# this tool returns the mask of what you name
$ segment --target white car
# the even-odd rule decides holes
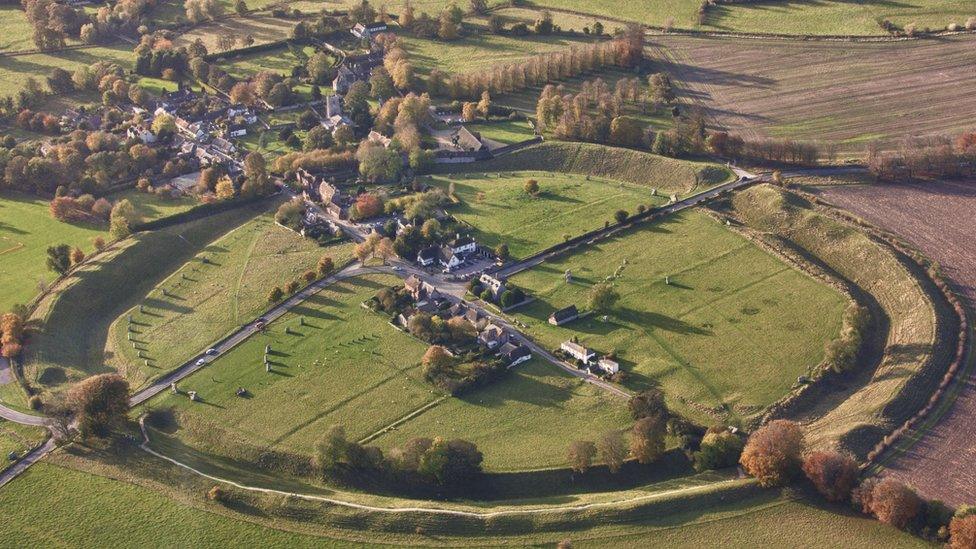
[[[398,272],[403,270],[403,268],[397,265],[393,265],[395,266],[392,266],[392,270]]]
[[[207,361],[206,358],[200,358],[196,363],[197,366],[201,366],[205,364],[206,364]]]

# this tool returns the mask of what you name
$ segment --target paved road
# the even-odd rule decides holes
[[[25,413],[0,405],[0,418],[21,424],[39,426],[46,426],[51,423],[48,418],[40,416]],[[5,379],[10,383],[16,383],[7,359],[0,357],[0,379]]]
[[[1,473],[0,474],[0,488],[18,476],[28,468],[55,448],[55,443],[52,436],[43,444],[28,453]]]
[[[134,407],[169,389],[172,383],[180,381],[200,370],[256,333],[259,329],[256,320],[243,326],[211,347],[217,353],[209,356],[202,352],[173,371],[163,376],[147,387],[137,392],[130,400],[130,406]],[[326,287],[338,281],[372,272],[383,272],[382,268],[364,267],[359,264],[352,264],[332,275],[312,283],[279,304],[266,311],[261,317],[269,324]]]

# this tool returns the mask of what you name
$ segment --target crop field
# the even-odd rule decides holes
[[[262,71],[268,71],[278,73],[284,76],[290,76],[292,67],[299,63],[300,55],[311,56],[316,52],[312,46],[305,46],[300,49],[296,46],[285,45],[280,48],[236,56],[219,61],[219,66],[232,76],[242,80],[250,78]]]
[[[106,227],[63,223],[51,217],[47,201],[26,195],[5,193],[0,196],[0,311],[7,312],[13,305],[28,303],[38,292],[38,284],[50,282],[55,275],[46,268],[46,251],[48,247],[64,243],[82,248],[86,253],[94,249],[92,241],[95,236],[106,236]]]
[[[232,452],[235,445],[243,443],[252,447],[284,449],[311,454],[316,441],[333,425],[342,425],[353,441],[367,436],[443,395],[421,378],[420,359],[428,346],[390,327],[384,318],[359,305],[383,286],[399,284],[395,277],[369,275],[332,285],[207,367],[179,384],[182,391],[196,390],[203,402],[193,403],[184,395],[166,394],[153,402],[155,408],[172,407],[179,411],[180,437],[189,444],[219,454]],[[263,360],[265,345],[271,345],[271,372],[265,372]],[[234,395],[239,386],[249,391],[245,398]]]
[[[253,15],[245,18],[238,17],[221,19],[210,23],[199,25],[180,35],[174,42],[174,46],[187,46],[199,38],[206,46],[211,54],[220,51],[217,45],[219,35],[230,33],[241,39],[251,35],[254,39],[252,46],[287,39],[296,22],[289,19],[276,18],[269,15]]]
[[[632,423],[625,401],[571,376],[549,364],[534,359],[516,367],[506,378],[462,396],[441,401],[438,405],[375,440],[375,444],[385,448],[397,446],[412,438],[428,436],[432,433],[465,439],[475,443],[484,454],[486,469],[493,471],[521,470],[545,467],[566,467],[566,450],[570,441],[581,439],[594,440],[607,431],[628,428]]]
[[[806,428],[808,446],[812,448],[838,444],[855,455],[864,456],[876,442],[924,405],[940,380],[956,347],[943,341],[940,347],[935,313],[943,314],[919,280],[887,249],[856,228],[812,208],[804,199],[765,184],[737,193],[733,201],[735,212],[754,228],[780,235],[817,258],[836,272],[872,296],[875,324],[868,332],[869,353],[881,356],[860,361],[861,367],[844,386],[816,386],[801,399],[792,416],[801,417]],[[888,326],[879,327],[877,320],[883,315]]]
[[[120,316],[111,326],[110,346],[114,351],[114,358],[108,362],[137,386],[178,366],[227,333],[259,316],[268,306],[266,297],[271,288],[299,278],[305,271],[314,270],[319,258],[328,253],[339,266],[351,257],[351,245],[341,245],[323,248],[313,241],[275,224],[271,215],[267,214],[256,218],[212,243],[149,292],[143,300]],[[131,315],[133,330],[131,344],[126,339]]]
[[[54,53],[39,53],[13,57],[7,56],[0,57],[0,96],[15,95],[23,88],[27,78],[32,77],[42,82],[53,68],[60,67],[72,72],[79,67],[93,64],[99,61],[106,61],[118,63],[123,69],[131,70],[134,58],[130,44],[119,44],[121,45],[87,47],[82,49],[62,51]]]
[[[61,389],[65,383],[97,373],[113,371],[104,364],[115,356],[105,348],[110,324],[125,311],[138,304],[155,285],[206,248],[211,242],[265,210],[269,204],[261,203],[232,210],[191,222],[139,234],[121,243],[92,262],[74,271],[58,290],[41,301],[32,319],[43,320],[41,330],[32,336],[25,355],[25,375],[28,381],[45,389]]]
[[[678,160],[634,150],[584,143],[555,142],[546,141],[488,161],[451,166],[451,172],[471,172],[483,174],[493,172],[545,171],[549,173],[568,173],[634,183],[667,195],[674,194],[682,196],[725,182],[733,177],[731,170],[709,163]]]
[[[746,138],[777,137],[804,140],[834,141],[840,144],[842,151],[862,150],[869,141],[880,139],[890,142],[908,135],[953,133],[970,128],[969,122],[976,114],[976,97],[958,91],[976,86],[976,73],[970,70],[976,38],[969,36],[947,37],[943,39],[876,43],[851,43],[705,38],[671,36],[651,38],[649,56],[660,60],[657,67],[672,74],[680,98],[700,104],[715,126],[725,128]]]
[[[574,45],[588,42],[582,38],[572,38],[560,36],[542,36],[533,34],[523,37],[518,37],[485,33],[467,36],[457,41],[447,42],[402,35],[401,41],[419,74],[425,75],[435,68],[450,73],[459,73],[470,72],[493,65],[510,63],[536,54],[566,49]]]
[[[805,375],[822,361],[824,344],[838,334],[845,300],[840,294],[792,268],[704,214],[685,212],[592,246],[582,252],[567,254],[513,277],[512,281],[538,299],[514,314],[542,344],[551,349],[574,337],[599,353],[617,352],[627,387],[636,390],[658,385],[665,393],[670,406],[706,424],[720,420],[750,419],[787,393],[799,375]],[[557,328],[546,323],[553,310],[573,305],[585,311],[588,307],[587,296],[592,285],[605,280],[611,281],[621,297],[606,321],[595,314]]]
[[[507,244],[513,257],[524,257],[564,241],[564,235],[576,236],[603,227],[605,222],[614,223],[613,213],[623,208],[633,215],[641,203],[646,206],[659,205],[667,200],[661,196],[653,196],[651,188],[599,178],[586,179],[578,175],[538,172],[498,173],[493,177],[487,177],[483,174],[457,175],[450,177],[432,177],[434,184],[446,189],[449,183],[453,183],[461,203],[450,208],[450,212],[461,221],[474,227],[479,243],[492,247],[502,243]],[[527,179],[537,179],[540,189],[538,196],[530,196],[523,190]]]
[[[835,186],[815,190],[826,200],[903,237],[938,263],[943,273],[949,277],[960,294],[969,301],[971,309],[976,308],[976,253],[971,245],[976,223],[971,213],[976,210],[976,186],[971,182],[950,182],[928,181],[922,183],[863,186]],[[976,432],[976,388],[971,371],[964,377],[955,403],[931,430],[923,434],[921,440],[897,458],[885,464],[885,475],[895,476],[917,487],[923,495],[957,505],[976,501],[976,449],[972,445]]]

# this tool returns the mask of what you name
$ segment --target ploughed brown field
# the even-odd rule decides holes
[[[828,201],[900,236],[937,261],[973,310],[976,306],[976,184],[976,180],[968,182],[935,182],[906,184],[864,185],[821,187],[815,191]],[[942,500],[953,505],[976,504],[976,376],[970,375],[955,402],[942,420],[905,453],[886,464],[886,474],[910,483],[924,496]]]
[[[702,105],[713,124],[749,139],[768,137],[839,142],[841,152],[862,151],[866,143],[878,138],[890,142],[908,135],[955,133],[971,128],[976,111],[976,94],[966,91],[976,89],[976,71],[972,70],[976,36],[959,36],[895,42],[851,42],[709,38],[670,35],[648,37],[649,57],[660,60],[659,68],[670,73],[681,98]]]

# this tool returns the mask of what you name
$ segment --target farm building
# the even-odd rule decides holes
[[[499,349],[498,355],[508,362],[509,367],[511,367],[531,359],[532,355],[528,348],[518,343],[509,341],[503,344]]]
[[[373,22],[367,24],[357,23],[350,31],[354,36],[361,39],[372,40],[377,35],[388,30],[388,28],[386,24],[382,22]]]
[[[616,374],[619,370],[619,363],[611,359],[604,357],[597,362],[597,366],[599,370],[601,370],[607,374]]]
[[[572,341],[567,341],[561,344],[560,349],[575,359],[579,360],[585,364],[589,364],[594,359],[596,355],[593,351],[584,346]]]
[[[548,323],[555,326],[560,326],[577,319],[579,316],[578,308],[574,305],[569,306],[554,312],[548,317]]]

